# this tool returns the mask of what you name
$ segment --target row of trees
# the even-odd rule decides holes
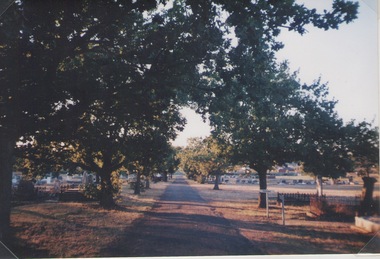
[[[248,118],[259,118],[264,121],[264,112],[287,104],[278,98],[270,98],[272,81],[277,80],[276,85],[283,85],[283,91],[288,92],[286,81],[281,83],[273,53],[283,46],[275,39],[283,28],[303,34],[308,24],[324,29],[335,28],[356,18],[357,4],[349,1],[335,0],[331,10],[319,13],[293,1],[278,1],[180,0],[176,1],[154,0],[58,1],[48,0],[35,1],[21,0],[16,2],[1,16],[0,25],[0,165],[0,241],[6,238],[9,228],[12,166],[16,155],[28,158],[37,169],[45,165],[58,168],[79,167],[95,172],[101,179],[102,189],[101,205],[111,207],[113,203],[110,177],[112,172],[124,167],[144,173],[158,167],[166,157],[173,157],[168,141],[176,137],[176,132],[182,129],[185,122],[178,111],[182,105],[190,105],[203,115],[210,114],[212,125],[220,136],[230,137],[234,125],[242,120],[237,117],[230,117],[232,121],[226,121],[227,117],[240,115],[242,109],[250,110],[250,106],[255,105]],[[247,123],[247,127],[240,127],[244,130],[261,132]],[[239,40],[236,45],[231,44],[231,33]],[[170,168],[174,162],[166,162]],[[253,168],[261,165],[252,164]]]
[[[284,138],[271,136],[270,141],[257,152],[267,152],[267,159],[264,155],[259,160],[251,153],[245,158],[242,154],[247,148],[231,143],[229,138],[218,139],[218,135],[205,138],[196,138],[190,139],[186,148],[179,150],[178,155],[181,161],[180,166],[189,179],[194,179],[201,183],[207,178],[211,176],[215,177],[214,190],[220,190],[218,186],[220,175],[232,171],[235,166],[249,165],[256,170],[261,167],[257,167],[250,161],[256,161],[269,164],[261,171],[257,171],[259,178],[260,190],[267,190],[267,172],[276,165],[282,165],[287,161],[297,161],[303,168],[304,172],[315,176],[317,184],[317,195],[322,196],[322,177],[327,177],[335,179],[346,176],[347,172],[357,171],[358,175],[363,176],[365,195],[370,200],[372,199],[371,190],[368,194],[367,189],[372,189],[374,181],[369,174],[378,173],[379,150],[378,141],[378,129],[365,122],[357,124],[352,121],[346,125],[332,124],[328,125],[327,121],[319,121],[320,131],[316,134],[318,128],[310,130],[316,135],[310,136],[310,131],[305,131],[303,136],[309,140],[298,140],[293,143],[289,141],[286,145],[292,145],[284,148],[284,153],[279,152],[277,161],[272,158],[276,156],[276,149],[272,149],[271,142],[277,142],[280,147]],[[249,142],[254,141],[251,135],[244,134],[239,141]],[[265,197],[260,197],[259,207],[265,207]],[[285,152],[292,149],[291,155]],[[252,144],[250,148],[256,148]],[[328,128],[328,132],[323,131]],[[331,117],[326,118],[330,121]]]

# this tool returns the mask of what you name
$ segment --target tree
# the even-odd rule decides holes
[[[180,161],[178,157],[178,155],[180,148],[171,146],[172,145],[167,145],[166,148],[161,151],[160,150],[161,156],[161,158],[159,159],[154,167],[153,172],[162,173],[164,174],[164,181],[167,181],[168,175],[171,178],[178,168],[180,163]]]
[[[178,79],[179,75],[177,67],[196,66],[188,59],[196,55],[182,55],[177,51],[172,54],[181,58],[182,66],[174,65],[179,59],[170,60],[170,49],[176,40],[152,42],[160,37],[152,37],[147,41],[144,33],[142,12],[157,6],[155,1],[139,1],[135,3],[120,1],[80,1],[69,5],[63,2],[49,1],[19,1],[10,8],[7,13],[1,17],[1,90],[1,145],[3,149],[0,156],[2,166],[0,172],[2,178],[0,198],[1,209],[0,216],[0,237],[6,236],[9,228],[10,202],[13,148],[18,140],[27,142],[33,140],[41,146],[50,146],[50,142],[65,143],[70,140],[66,147],[80,152],[84,147],[75,148],[78,142],[70,138],[78,129],[92,133],[88,126],[94,123],[91,111],[96,111],[98,116],[96,124],[100,125],[106,121],[120,118],[102,112],[113,105],[102,99],[111,98],[117,92],[118,99],[128,92],[127,82],[133,91],[136,103],[129,102],[130,114],[136,108],[140,109],[138,115],[130,115],[135,119],[144,114],[146,97],[151,100],[162,97],[161,108],[157,102],[151,117],[168,111],[167,104],[174,110],[175,105],[172,101],[177,94],[174,87],[177,83],[168,79]],[[159,35],[159,21],[155,20],[148,24],[149,28],[148,33]],[[188,37],[177,49],[186,54],[186,47],[194,42]],[[161,93],[153,88],[161,89],[157,79],[164,75],[159,70],[167,72]],[[110,154],[108,161],[121,159],[120,154]],[[116,68],[116,73],[125,68],[125,73],[121,73],[122,78],[111,71]],[[145,90],[136,88],[141,84],[146,85]],[[129,39],[129,29],[136,34]],[[170,67],[162,70],[163,61]],[[185,78],[190,83],[191,72]],[[136,64],[134,59],[138,54],[140,58]],[[134,29],[134,21],[141,26]],[[115,105],[120,107],[124,105],[120,101]],[[150,46],[157,47],[154,53]],[[168,78],[168,75],[177,75],[176,77]],[[168,23],[173,24],[173,20],[168,19]],[[127,44],[123,39],[131,40]],[[113,134],[118,129],[111,129]],[[140,96],[139,91],[146,94]],[[90,141],[87,137],[83,142]],[[116,86],[118,91],[112,90]],[[105,139],[107,133],[103,131]]]
[[[345,141],[346,137],[342,120],[338,118],[335,109],[336,100],[328,100],[328,88],[326,84],[320,84],[319,80],[309,86],[304,85],[301,94],[301,100],[299,109],[301,121],[299,129],[302,137],[298,141],[298,153],[299,158],[304,164],[304,171],[313,173],[316,177],[317,187],[317,192],[318,196],[322,196],[322,177],[328,177],[337,178],[346,174],[352,167],[351,156],[349,151],[349,147]]]
[[[188,144],[184,149],[183,148],[179,154],[180,162],[180,167],[185,173],[188,179],[202,179],[201,173],[199,170],[196,158],[197,152],[201,147],[200,142],[201,144],[202,139],[200,138],[190,138],[192,139],[188,139]],[[203,181],[198,181],[201,182]]]
[[[252,84],[245,92],[236,90],[241,87],[237,78],[231,84],[234,88],[228,96],[219,97],[215,103],[216,106],[215,111],[222,111],[220,115],[216,113],[209,117],[214,127],[214,134],[224,138],[233,147],[234,159],[234,163],[242,163],[257,171],[259,175],[261,195],[259,204],[260,208],[265,206],[265,195],[264,191],[267,187],[266,177],[267,171],[277,164],[281,164],[294,159],[296,141],[299,137],[295,125],[299,118],[293,113],[298,104],[297,93],[300,84],[296,81],[296,75],[288,75],[286,63],[278,67],[277,72],[272,69],[272,74],[267,75],[268,79],[260,84]],[[250,59],[246,59],[244,62],[247,70],[255,68]],[[249,80],[247,75],[245,75],[244,82],[254,82],[255,79]],[[251,76],[256,77],[252,73]],[[224,105],[220,102],[223,101]]]
[[[76,86],[68,89],[69,99],[64,103],[60,103],[60,112],[68,110],[77,110],[76,114],[64,121],[65,125],[70,121],[70,127],[56,132],[53,127],[45,128],[43,132],[34,133],[31,137],[37,140],[37,145],[32,148],[48,146],[50,141],[66,146],[66,152],[72,152],[74,165],[97,173],[101,178],[102,195],[101,204],[106,207],[113,206],[112,189],[110,178],[112,172],[122,167],[134,151],[131,147],[130,143],[136,135],[143,135],[152,128],[170,139],[174,138],[176,129],[181,129],[182,123],[178,110],[182,101],[179,97],[182,85],[191,83],[195,84],[199,78],[197,66],[209,53],[211,48],[204,48],[206,41],[198,36],[213,37],[214,44],[221,37],[206,35],[204,29],[194,30],[193,25],[199,23],[185,12],[186,7],[177,3],[169,10],[162,13],[154,12],[143,13],[131,8],[116,6],[112,4],[107,8],[116,12],[118,20],[108,21],[102,14],[98,16],[92,8],[100,8],[89,3],[82,3],[87,9],[75,9],[84,15],[77,18],[83,27],[78,29],[83,32],[75,51],[61,61],[58,67],[62,79]],[[198,49],[195,54],[188,51],[189,45]],[[65,20],[61,20],[59,27],[64,27]],[[87,18],[95,20],[95,24],[89,22]],[[103,24],[98,24],[97,20],[105,20]],[[124,16],[120,15],[121,10],[125,11]],[[38,34],[33,38],[44,37]],[[57,9],[57,18],[61,10]],[[94,27],[99,30],[93,32]],[[183,38],[183,34],[189,35]],[[84,42],[82,38],[88,38]]]
[[[188,144],[185,148],[181,149],[178,155],[178,156],[180,160],[180,167],[182,171],[184,171],[188,179],[192,179],[195,180],[201,174],[198,170],[197,163],[195,159],[192,159],[196,156],[196,151],[200,148],[199,144],[202,140],[199,138],[190,138],[192,139],[188,139]]]
[[[350,121],[345,127],[346,141],[353,158],[353,167],[357,172],[358,174],[362,176],[363,182],[362,198],[361,207],[359,211],[359,215],[371,215],[373,212],[374,203],[373,202],[373,195],[374,185],[377,180],[370,175],[373,173],[378,173],[379,163],[379,133],[377,127],[372,127],[372,125],[366,122],[355,123],[355,121]]]
[[[370,175],[375,169],[375,172],[379,164],[379,136],[378,127],[374,127],[369,123],[364,121],[357,123],[355,121],[351,121],[344,127],[348,146],[353,158],[354,162],[354,168],[358,171],[359,175],[366,177],[370,177]]]
[[[54,116],[56,111],[56,104],[67,99],[67,94],[58,88],[51,87],[53,84],[51,67],[48,65],[52,58],[48,49],[46,51],[46,56],[36,57],[28,48],[33,40],[33,38],[29,38],[23,25],[28,22],[23,13],[28,11],[21,7],[23,3],[17,2],[11,6],[0,18],[0,102],[0,144],[1,148],[0,153],[0,175],[1,179],[0,184],[0,241],[5,240],[9,231],[11,187],[12,167],[14,159],[14,150],[16,143],[23,136],[32,134],[45,126],[42,126],[57,120],[57,116]],[[52,121],[48,122],[46,118],[52,115]],[[36,66],[37,61],[45,65],[41,66]],[[43,44],[37,48],[37,51],[43,49]]]
[[[26,140],[39,137],[38,143],[47,143],[45,137],[58,142],[68,138],[85,120],[82,116],[95,107],[100,110],[108,106],[102,100],[112,96],[113,81],[124,80],[124,84],[134,88],[153,83],[145,89],[156,90],[165,85],[163,92],[151,92],[151,96],[168,100],[173,104],[186,102],[196,104],[199,112],[206,113],[208,100],[216,96],[221,84],[216,89],[207,79],[199,76],[202,66],[206,76],[214,70],[219,58],[231,47],[223,35],[236,28],[235,34],[239,37],[239,45],[236,49],[232,66],[248,46],[257,62],[271,56],[271,52],[282,46],[273,40],[279,33],[279,28],[285,27],[303,33],[305,25],[310,23],[321,28],[336,28],[340,23],[354,20],[357,10],[357,4],[336,0],[331,11],[320,14],[292,1],[281,2],[271,1],[240,2],[187,0],[175,2],[174,8],[167,12],[156,9],[158,1],[89,1],[84,0],[71,3],[52,1],[24,1],[16,2],[1,18],[1,66],[0,70],[2,110],[0,140],[2,149],[0,175],[4,181],[0,195],[0,233],[1,239],[9,229],[11,164],[15,143],[22,137]],[[127,69],[123,79],[111,72],[115,67]],[[138,26],[143,25],[139,35],[134,29],[135,21]],[[222,19],[224,13],[229,14],[226,23]],[[259,74],[266,70],[258,65]],[[122,91],[118,89],[116,96],[121,96]],[[162,93],[170,92],[167,99]],[[147,14],[147,20],[140,21]],[[109,114],[101,118],[105,121]],[[119,81],[116,86],[124,85]],[[163,78],[165,83],[159,83]],[[165,107],[159,109],[164,112]]]
[[[339,24],[350,22],[356,18],[357,8],[357,3],[338,1],[334,1],[332,11],[317,15],[315,8],[310,10],[292,1],[281,2],[267,1],[257,1],[248,3],[238,2],[224,3],[229,16],[226,21],[227,25],[235,27],[235,34],[238,39],[237,47],[232,47],[216,60],[213,78],[217,79],[215,84],[210,84],[214,94],[206,102],[212,125],[215,129],[214,134],[225,137],[234,148],[236,161],[248,164],[259,173],[261,190],[266,190],[266,171],[276,164],[280,164],[288,159],[295,159],[296,150],[295,145],[301,136],[296,124],[300,127],[301,119],[295,112],[299,104],[298,95],[299,83],[295,76],[286,72],[286,65],[276,65],[274,54],[283,45],[275,39],[280,33],[282,27],[302,34],[306,32],[305,25],[310,24],[326,30],[330,28],[337,29]],[[265,193],[261,193],[259,207],[265,207]]]
[[[216,139],[211,137],[206,137],[208,138],[202,139],[195,138],[190,140],[189,146],[182,151],[179,156],[181,160],[181,166],[189,178],[197,177],[199,182],[203,183],[204,178],[211,176],[215,176],[214,190],[219,190],[219,182],[220,174],[227,169],[230,164],[229,162],[230,148],[226,145]]]
[[[175,152],[172,146],[168,142],[168,137],[164,133],[154,130],[146,130],[135,136],[131,143],[133,150],[127,158],[127,168],[136,173],[136,182],[134,192],[136,194],[140,194],[140,182],[142,174],[147,178],[152,177],[154,172],[164,174],[166,179],[168,173],[173,173],[178,163],[175,158]]]

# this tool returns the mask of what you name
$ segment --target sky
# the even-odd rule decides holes
[[[276,54],[278,61],[288,60],[291,71],[299,71],[299,77],[302,83],[311,83],[320,77],[322,82],[327,82],[330,90],[330,98],[337,100],[336,110],[339,116],[346,122],[351,120],[372,122],[377,127],[379,123],[379,78],[378,27],[380,23],[377,16],[378,11],[377,0],[359,0],[359,10],[358,19],[349,24],[342,24],[338,30],[330,30],[326,31],[311,27],[307,27],[308,33],[302,36],[294,32],[283,31],[279,38],[286,46]],[[188,137],[204,137],[210,134],[210,127],[198,116],[191,110],[186,108],[182,111],[187,120],[187,124],[184,131],[179,134],[173,145],[178,146],[186,146]],[[329,10],[332,1],[328,0],[297,1],[303,3],[308,7],[317,8],[320,12],[324,9]]]

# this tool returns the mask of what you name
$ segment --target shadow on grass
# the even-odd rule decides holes
[[[241,255],[262,254],[258,247],[253,245],[249,240],[239,234],[237,230],[230,225],[228,220],[218,216],[197,214],[190,214],[171,212],[148,212],[145,217],[135,224],[131,229],[127,229],[123,238],[106,249],[102,251],[102,256],[123,256],[205,256],[228,255]]]
[[[31,246],[26,243],[22,240],[21,240],[14,236],[16,232],[22,230],[19,228],[12,228],[11,233],[11,237],[9,241],[5,244],[12,253],[18,257],[16,258],[48,258],[49,256],[49,251],[44,249],[41,249],[35,246]]]
[[[235,220],[230,220],[233,225],[240,229],[244,229],[246,231],[253,231],[252,238],[254,243],[257,243],[260,248],[265,252],[265,248],[268,248],[268,243],[272,244],[269,246],[271,251],[278,251],[278,254],[311,254],[318,253],[322,254],[339,253],[346,254],[359,253],[362,248],[357,245],[361,244],[365,245],[372,239],[372,235],[360,233],[353,231],[345,232],[339,232],[340,227],[334,228],[334,222],[331,222],[331,228],[322,228],[318,227],[318,222],[315,222],[315,226],[311,225],[306,226],[282,225],[272,222],[250,222]],[[380,247],[371,252],[380,253]],[[267,234],[268,238],[264,238]]]
[[[46,239],[57,240],[59,247],[67,246],[69,250],[73,245],[74,238],[78,232],[83,230],[87,233],[97,233],[99,238],[112,236],[116,236],[122,233],[122,228],[116,229],[110,224],[103,224],[108,220],[107,216],[107,210],[103,210],[98,204],[88,204],[84,207],[67,208],[62,206],[68,204],[66,203],[57,203],[53,205],[62,207],[59,211],[52,210],[49,213],[49,208],[42,212],[30,210],[28,208],[18,207],[13,208],[12,212],[30,220],[19,222],[11,228],[12,236],[8,243],[8,245],[13,253],[20,258],[38,258],[63,257],[56,253],[57,251],[52,241]],[[117,206],[113,210],[124,212],[140,212],[123,206]],[[52,249],[44,248],[44,242],[52,242]],[[88,214],[85,212],[94,210]],[[66,237],[72,235],[73,238]]]

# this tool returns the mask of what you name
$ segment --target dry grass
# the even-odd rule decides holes
[[[355,254],[360,252],[372,238],[373,234],[367,234],[351,228],[354,224],[352,220],[342,219],[317,220],[307,217],[307,212],[309,212],[309,206],[285,206],[285,225],[283,225],[282,216],[282,209],[272,201],[269,208],[269,217],[268,219],[266,209],[259,209],[257,200],[258,194],[258,186],[221,185],[219,191],[212,190],[213,185],[202,185],[189,181],[190,184],[199,191],[200,195],[214,208],[216,213],[228,219],[234,226],[240,230],[240,233],[261,249],[263,253],[268,255],[291,254]],[[335,190],[331,189],[327,191],[329,195],[343,196],[343,192],[347,195],[353,197],[357,195],[357,190],[353,189],[350,193],[345,190]],[[272,185],[272,196],[275,196],[275,191],[283,191]],[[301,192],[295,187],[286,189],[289,192]],[[379,253],[380,247],[378,247],[374,252]]]
[[[122,195],[118,198],[117,202],[119,206],[117,209],[107,210],[100,208],[96,202],[83,203],[65,202],[57,202],[33,204],[15,207],[12,209],[11,220],[12,227],[14,231],[14,242],[11,248],[16,255],[21,258],[30,257],[98,257],[114,242],[124,234],[126,229],[132,225],[134,221],[142,217],[146,211],[150,210],[155,202],[165,189],[168,183],[158,183],[156,184],[151,184],[151,188],[140,195],[133,195],[133,191],[124,184]]]
[[[109,253],[109,247],[121,240],[127,229],[152,208],[169,183],[151,184],[151,188],[137,197],[125,184],[122,194],[117,201],[120,208],[113,210],[105,210],[101,208],[95,202],[83,203],[66,203],[58,202],[30,204],[12,208],[11,220],[15,238],[12,247],[13,252],[21,258],[29,257],[99,257]],[[282,226],[281,207],[271,203],[268,219],[266,213],[266,209],[257,209],[258,186],[221,185],[221,191],[212,191],[212,185],[207,184],[201,185],[189,180],[190,185],[198,190],[200,194],[210,205],[215,213],[228,219],[240,232],[244,236],[262,250],[263,254],[271,255],[275,254],[358,253],[373,236],[350,229],[354,222],[340,221],[319,221],[307,219],[306,214],[309,210],[308,206],[286,206],[286,225]],[[338,191],[326,189],[327,194],[341,196],[345,195],[354,196],[358,195],[358,189]],[[308,192],[292,187],[285,187],[287,192]],[[270,186],[274,197],[276,191],[281,191],[283,187]]]

